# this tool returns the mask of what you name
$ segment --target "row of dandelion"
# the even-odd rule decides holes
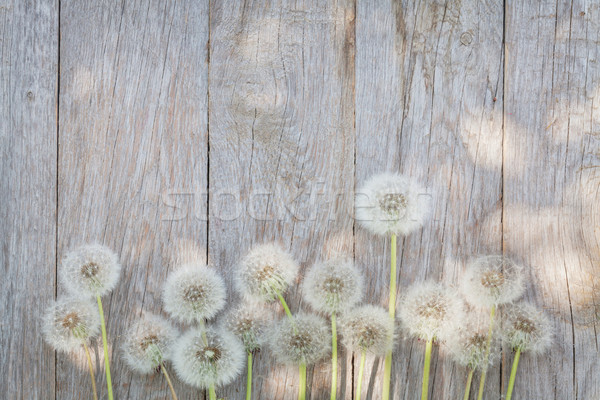
[[[497,362],[502,348],[514,350],[513,365],[505,399],[511,400],[521,353],[542,354],[551,344],[552,324],[535,305],[520,301],[526,287],[523,268],[511,260],[500,255],[475,258],[468,266],[458,285],[450,287],[432,281],[418,282],[400,291],[402,296],[396,300],[396,235],[406,236],[421,227],[429,214],[430,198],[424,189],[406,176],[388,173],[372,177],[356,197],[356,217],[370,232],[387,237],[391,240],[389,309],[363,302],[364,278],[349,256],[338,256],[317,263],[308,268],[301,282],[302,295],[313,312],[291,310],[285,299],[288,289],[296,282],[300,267],[292,256],[274,242],[257,245],[240,260],[235,271],[235,286],[241,301],[224,312],[228,304],[226,285],[216,269],[199,260],[177,263],[163,286],[163,309],[177,325],[186,328],[182,333],[168,318],[147,313],[122,336],[121,351],[126,364],[138,374],[163,373],[173,399],[178,399],[169,370],[183,382],[208,393],[211,400],[217,399],[217,391],[237,378],[246,370],[246,399],[251,400],[254,356],[261,349],[268,350],[279,363],[296,367],[299,372],[298,399],[305,400],[307,392],[306,368],[329,357],[331,365],[331,400],[336,400],[338,389],[338,342],[360,359],[354,398],[361,400],[366,356],[385,357],[381,394],[375,397],[386,400],[390,398],[391,370],[394,349],[404,338],[417,338],[425,343],[421,399],[426,400],[430,391],[429,374],[432,349],[437,346],[467,371],[464,399],[469,399],[474,373],[479,375],[477,399],[483,399],[487,369]],[[108,341],[101,299],[118,284],[121,268],[116,254],[101,245],[83,245],[68,253],[60,264],[59,277],[67,293],[50,307],[43,322],[46,341],[59,351],[71,352],[83,348],[87,359],[94,399],[98,398],[89,346],[90,339],[102,334],[108,399],[113,399]],[[278,316],[267,303],[279,304],[284,311],[283,318]]]

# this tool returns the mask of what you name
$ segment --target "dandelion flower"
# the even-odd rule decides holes
[[[298,400],[304,400],[306,395],[306,366],[315,363],[325,357],[331,349],[329,340],[330,334],[327,325],[323,319],[315,315],[301,313],[293,317],[282,319],[275,327],[270,338],[271,349],[277,361],[284,364],[293,365],[298,365],[299,371],[299,389]]]
[[[152,374],[163,362],[169,356],[171,348],[178,335],[177,330],[165,319],[159,316],[152,314],[147,314],[130,328],[126,334],[122,349],[125,362],[133,370],[141,374]]]
[[[253,303],[244,303],[230,311],[226,317],[225,324],[228,330],[238,337],[242,342],[247,353],[251,353],[261,348],[264,342],[266,330],[269,318],[263,307]]]
[[[271,301],[281,296],[293,282],[297,275],[299,267],[297,263],[291,256],[278,245],[273,243],[267,243],[255,247],[241,260],[239,273],[236,277],[236,285],[239,290],[246,299],[253,299],[265,301]]]
[[[447,346],[448,352],[454,361],[470,370],[483,370],[493,363],[499,355],[499,341],[495,340],[497,336],[492,335],[491,352],[486,358],[486,351],[488,332],[489,326],[475,322],[473,318],[469,318],[463,324],[464,326],[459,329],[453,338],[449,339]]]
[[[483,374],[499,355],[499,342],[493,334],[489,336],[489,327],[480,323],[480,320],[470,315],[447,343],[447,348],[451,357],[454,361],[468,369],[468,375],[465,390],[464,398],[468,399],[470,394],[472,378],[475,370],[480,370]],[[488,348],[488,339],[490,340]]]
[[[305,299],[315,310],[329,314],[339,313],[340,311],[350,309],[362,299],[363,285],[363,280],[361,275],[353,264],[352,260],[345,258],[337,258],[321,263],[315,264],[306,274],[303,282],[302,289]]]
[[[443,341],[453,334],[463,319],[464,311],[464,305],[460,298],[455,291],[433,282],[424,282],[426,283],[416,284],[408,289],[400,307],[399,316],[405,328],[410,335],[425,340],[430,340]]]
[[[531,304],[524,302],[511,307],[507,312],[507,317],[504,324],[503,337],[504,341],[510,345],[514,350],[518,349],[536,354],[540,354],[549,348],[552,342],[553,330],[550,320],[538,308]]]
[[[67,254],[63,260],[60,272],[60,278],[67,291],[73,295],[85,297],[93,297],[102,296],[111,291],[116,285],[119,278],[121,267],[118,261],[118,257],[113,251],[106,247],[98,244],[87,244],[79,247]]]
[[[46,341],[54,348],[59,351],[68,352],[78,349],[84,344],[88,343],[90,338],[97,336],[100,332],[100,323],[99,316],[94,304],[92,302],[69,298],[65,298],[57,301],[48,309],[44,319],[43,330]]]
[[[508,312],[503,333],[503,339],[507,343],[515,350],[515,355],[511,371],[506,397],[507,400],[511,399],[521,352],[530,352],[536,354],[541,354],[549,348],[552,342],[553,331],[551,323],[547,316],[531,304],[523,302],[523,303],[513,306]]]
[[[430,212],[431,204],[430,198],[423,187],[407,176],[395,173],[382,173],[371,177],[357,193],[355,203],[357,220],[367,229],[377,235],[407,235],[423,225]]]
[[[101,325],[100,317],[93,303],[89,301],[71,298],[64,298],[55,302],[48,309],[43,322],[43,333],[46,340],[53,348],[59,351],[69,352],[78,349],[83,346],[87,360],[91,381],[93,397],[97,400],[97,392],[93,365],[88,347],[89,340],[99,334]]]
[[[225,385],[233,381],[241,372],[244,360],[244,349],[241,343],[232,333],[225,330],[209,328],[205,330],[193,329],[185,333],[175,343],[173,354],[173,365],[178,376],[187,384],[202,389]]]
[[[387,311],[380,307],[369,305],[365,305],[354,309],[348,312],[343,318],[341,322],[342,330],[345,346],[352,351],[360,352],[361,355],[356,393],[356,399],[360,400],[366,355],[368,353],[380,356],[392,351],[394,334],[394,322],[390,317]]]
[[[362,277],[349,258],[337,257],[322,263],[315,264],[307,273],[303,282],[303,293],[306,300],[315,310],[329,314],[331,319],[332,333],[332,364],[331,399],[335,400],[337,393],[337,339],[336,314],[352,307],[361,300],[363,283]]]
[[[414,285],[408,290],[400,308],[400,318],[406,329],[411,336],[426,340],[426,348],[423,374],[422,399],[426,400],[428,393],[429,372],[432,347],[434,341],[444,341],[452,335],[463,319],[463,304],[457,293],[436,283],[429,282]]]
[[[485,256],[475,260],[468,266],[461,286],[461,290],[465,298],[471,305],[479,307],[491,307],[512,302],[522,296],[525,287],[522,267],[518,265],[508,258],[501,256]]]
[[[394,322],[390,319],[386,310],[380,307],[371,305],[365,305],[356,308],[348,312],[341,321],[341,329],[345,346],[351,350],[360,352],[364,351],[377,356],[382,356],[393,347],[394,327]]]
[[[219,274],[211,268],[196,264],[187,264],[182,266],[170,275],[166,282],[163,293],[163,299],[165,306],[165,310],[174,318],[184,323],[203,323],[205,319],[209,319],[213,317],[224,307],[226,300],[226,289],[223,280]]]
[[[330,349],[330,333],[326,322],[320,317],[310,314],[301,313],[296,315],[293,319],[286,318],[279,321],[271,335],[269,342],[276,360],[282,364],[293,365],[303,364],[310,365],[315,363],[326,357]]]

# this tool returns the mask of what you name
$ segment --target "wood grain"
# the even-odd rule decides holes
[[[164,399],[170,393],[161,374],[148,377],[133,375],[121,360],[120,348],[125,330],[145,311],[161,312],[161,291],[164,280],[172,266],[169,260],[179,241],[187,241],[203,248],[206,241],[206,218],[202,217],[201,191],[207,191],[207,74],[208,2],[112,1],[61,1],[61,71],[59,152],[58,251],[61,256],[71,248],[85,242],[96,241],[109,246],[119,253],[123,269],[120,284],[105,300],[115,399]],[[58,360],[57,398],[91,398],[88,378],[77,358],[61,356]],[[181,399],[199,399],[203,394],[176,381],[175,385]],[[99,393],[106,394],[99,343],[96,348]]]
[[[211,6],[210,145],[209,257],[222,271],[230,286],[238,261],[253,244],[275,240],[291,251],[303,269],[332,252],[352,252],[352,209],[354,136],[353,119],[354,43],[354,7],[351,1],[259,2],[222,1]],[[254,398],[297,399],[298,369],[278,366],[263,352],[255,360]],[[329,397],[330,367],[326,362],[308,370],[309,398],[318,399]],[[351,376],[348,362],[340,371],[340,398],[350,397]],[[295,288],[286,294],[293,313],[308,307],[302,304],[301,293]],[[224,392],[227,398],[241,398],[245,380],[241,379]]]
[[[433,216],[423,229],[399,241],[399,297],[411,283],[438,279],[450,285],[457,283],[466,261],[476,254],[499,253],[501,248],[501,222],[500,218],[502,177],[502,1],[474,2],[358,2],[357,12],[356,179],[357,188],[372,174],[387,171],[398,171],[414,177],[428,187],[433,200]],[[356,229],[356,259],[367,267],[370,280],[368,299],[387,308],[389,273],[389,238],[375,237],[363,229]],[[413,340],[400,340],[394,358],[392,373],[392,398],[415,399],[420,397],[424,344]],[[453,365],[435,350],[431,367],[430,396],[435,399],[459,398],[464,392],[467,372]],[[367,398],[380,399],[383,361],[379,359],[378,372],[363,390]],[[498,393],[498,373],[491,371],[486,394]],[[480,222],[488,217],[487,226]]]
[[[41,334],[41,317],[53,299],[55,287],[56,229],[56,137],[58,61],[58,14],[54,1],[38,1],[0,1],[0,111],[0,221],[0,236],[2,275],[0,286],[0,385],[3,397],[14,399],[54,399],[55,387],[55,352],[45,345]]]
[[[600,69],[598,65],[600,30],[598,4],[575,1],[544,2],[535,6],[520,2],[508,1],[506,12],[506,91],[504,154],[504,200],[503,219],[505,252],[519,259],[530,268],[530,282],[527,299],[544,306],[552,317],[556,331],[551,356],[535,357],[524,353],[515,390],[521,398],[591,399],[600,397],[599,385],[591,382],[598,373],[598,340],[595,325],[597,321],[597,282],[600,248],[597,234],[598,221],[600,148],[599,133]],[[509,368],[513,358],[509,353],[505,368]]]
[[[540,357],[523,354],[513,399],[600,399],[598,348],[600,227],[600,7],[595,0],[544,0],[537,2],[489,0],[422,1],[390,0],[188,0],[179,2],[107,0],[0,1],[0,134],[1,258],[4,269],[0,302],[0,386],[11,399],[91,398],[83,354],[55,354],[41,339],[39,321],[48,303],[64,289],[55,279],[57,263],[72,247],[93,240],[117,250],[124,266],[121,284],[105,299],[115,391],[117,399],[168,399],[168,390],[162,376],[133,376],[121,361],[118,351],[126,328],[145,311],[162,312],[161,287],[177,257],[207,256],[224,275],[233,304],[239,300],[231,287],[238,261],[253,244],[277,240],[300,261],[302,272],[314,262],[340,252],[352,254],[367,278],[367,302],[387,306],[389,273],[389,243],[366,232],[353,219],[353,192],[373,173],[389,170],[410,174],[428,186],[434,205],[432,218],[421,231],[399,241],[399,297],[408,285],[428,279],[458,284],[466,262],[476,254],[506,254],[526,266],[529,280],[526,298],[546,308],[556,330],[552,352]],[[255,357],[254,399],[296,399],[298,370],[277,365],[266,350]],[[402,338],[394,355],[393,399],[419,399],[424,344]],[[461,398],[467,373],[436,348],[433,356],[430,399]],[[489,373],[485,399],[495,399],[505,392],[513,355],[505,348],[502,364]],[[338,399],[352,398],[358,359],[341,352]],[[330,366],[326,361],[309,370],[309,399],[328,399]],[[383,360],[367,360],[363,399],[380,399]],[[245,375],[217,393],[228,400],[243,398]],[[106,395],[100,342],[93,347],[99,392]],[[203,399],[205,393],[187,387],[174,377],[179,399]],[[293,312],[309,309],[295,287],[286,294]]]

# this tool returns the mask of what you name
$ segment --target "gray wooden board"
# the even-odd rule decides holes
[[[61,50],[58,227],[58,252],[61,256],[74,246],[90,241],[102,242],[119,253],[123,269],[120,283],[111,295],[105,297],[115,396],[119,399],[163,399],[170,393],[161,374],[146,377],[132,374],[122,361],[120,348],[126,329],[145,311],[160,313],[162,308],[161,294],[162,284],[172,267],[171,254],[179,244],[189,241],[202,247],[206,239],[206,218],[202,215],[201,192],[207,188],[207,83],[208,2],[112,1],[101,2],[61,1]],[[60,356],[57,369],[57,398],[64,399],[72,397],[91,398],[89,381],[81,357]],[[97,357],[99,392],[106,397],[101,342],[93,347]],[[204,394],[175,381],[180,399],[201,399]]]
[[[0,149],[2,156],[0,163],[0,236],[2,275],[0,286],[0,387],[5,398],[44,399],[55,398],[55,353],[43,342],[41,334],[41,316],[53,299],[55,290],[56,240],[56,166],[57,138],[56,133],[58,50],[58,13],[55,1],[24,2],[20,0],[0,2]]]
[[[431,279],[457,285],[467,261],[477,254],[506,254],[526,266],[529,280],[525,298],[544,307],[557,331],[551,352],[543,356],[523,355],[513,398],[600,399],[597,327],[600,247],[600,45],[600,5],[592,0],[523,2],[511,0],[413,1],[382,0],[275,1],[191,0],[180,2],[106,0],[8,1],[0,2],[0,88],[2,262],[4,266],[0,336],[0,386],[12,399],[92,398],[83,354],[55,354],[40,338],[40,316],[54,297],[64,293],[54,271],[67,250],[87,241],[102,242],[118,252],[124,268],[119,286],[105,299],[115,395],[119,399],[149,399],[169,397],[163,376],[144,377],[130,373],[118,354],[125,330],[145,311],[162,313],[161,287],[176,258],[194,253],[208,257],[224,276],[233,304],[239,300],[231,285],[239,259],[255,244],[276,239],[300,261],[302,271],[317,261],[339,252],[352,254],[367,278],[366,302],[387,306],[389,273],[389,242],[371,235],[353,221],[353,192],[373,173],[389,170],[413,175],[428,187],[433,200],[433,216],[422,230],[398,241],[398,296],[412,283]],[[298,370],[277,365],[267,350],[255,357],[254,399],[293,399],[297,397]],[[402,337],[397,344],[393,367],[393,399],[419,399],[424,344]],[[433,353],[430,398],[462,398],[467,371],[450,363],[442,346]],[[502,364],[490,371],[485,399],[497,399],[505,391],[513,355],[505,348]],[[309,369],[309,398],[328,399],[331,366],[325,361]],[[359,360],[341,352],[338,398],[351,398]],[[367,360],[363,399],[380,398],[383,360]],[[93,344],[100,398],[106,398],[101,343]],[[245,375],[217,393],[232,400],[244,396]],[[309,309],[298,287],[285,293],[293,312]],[[181,400],[205,398],[205,393],[187,387],[174,377]]]

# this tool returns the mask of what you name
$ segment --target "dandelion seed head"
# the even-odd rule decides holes
[[[69,252],[63,259],[59,274],[62,283],[70,294],[80,297],[91,297],[102,296],[114,289],[118,281],[121,268],[117,256],[113,251],[106,247],[98,244],[88,244],[79,247]]]
[[[268,243],[254,247],[244,258],[240,264],[239,272],[236,277],[236,286],[243,296],[249,300],[254,300],[271,301],[277,298],[279,294],[283,294],[296,278],[299,267],[295,260],[285,251],[278,245],[274,243]]]
[[[274,328],[269,341],[273,353],[278,362],[283,364],[296,365],[303,363],[308,365],[313,364],[324,358],[331,350],[330,344],[331,338],[328,325],[322,318],[315,315],[300,313],[293,317],[293,321],[286,317],[282,319]]]
[[[252,352],[260,349],[264,343],[267,326],[270,320],[269,315],[266,313],[264,308],[256,304],[246,302],[231,310],[226,317],[226,327],[242,341],[246,352]]]
[[[174,346],[172,359],[175,371],[182,381],[192,386],[202,389],[206,389],[212,385],[219,386],[228,384],[240,374],[243,366],[245,355],[244,349],[240,341],[229,330],[208,328],[205,332],[206,342],[203,336],[203,331],[199,329],[193,329],[183,334],[176,342]]]
[[[523,268],[508,258],[501,256],[485,256],[477,259],[470,263],[465,273],[461,286],[461,290],[466,300],[473,306],[487,308],[512,302],[522,296],[525,288],[525,283],[523,273]]]
[[[185,323],[190,323],[197,322],[212,318],[224,307],[226,300],[226,289],[222,277],[213,269],[206,266],[195,264],[185,264],[170,275],[167,279],[163,293],[163,299],[166,311],[174,318]]]
[[[410,336],[426,340],[446,341],[453,334],[464,319],[464,304],[456,292],[439,284],[431,282],[426,282],[414,285],[407,290],[399,308],[399,317]]]
[[[390,317],[387,311],[383,308],[371,305],[365,305],[353,309],[343,316],[340,322],[342,336],[344,345],[351,350],[359,352],[365,351],[376,356],[383,356],[393,348],[394,338],[394,322]]]
[[[483,319],[481,320],[471,317],[467,317],[463,323],[454,334],[448,339],[447,346],[450,355],[455,362],[472,370],[485,370],[499,358],[500,343],[497,335],[494,331],[490,340],[490,351],[486,360],[487,345],[489,328],[489,318],[486,319],[487,323],[482,323]]]
[[[48,308],[44,317],[43,324],[43,331],[46,341],[55,349],[59,351],[69,352],[80,348],[84,343],[88,343],[90,338],[97,336],[100,330],[100,321],[98,311],[94,304],[90,301],[70,298],[64,298],[57,301]]]
[[[141,374],[151,374],[169,357],[172,346],[178,335],[178,331],[165,319],[157,315],[151,314],[147,314],[140,320],[135,323],[127,332],[122,346],[123,358],[129,367],[134,371]]]
[[[392,234],[407,235],[423,225],[430,212],[431,206],[431,200],[424,188],[411,178],[397,173],[383,173],[370,177],[356,194],[355,203],[357,220],[367,229],[376,235],[388,235]]]
[[[544,313],[532,304],[523,302],[510,307],[507,312],[507,317],[504,322],[503,337],[504,341],[514,349],[520,348],[524,352],[531,352],[535,354],[541,354],[551,346],[553,335],[553,329],[550,321]]]
[[[302,286],[302,291],[307,302],[317,311],[329,314],[338,313],[342,312],[351,308],[356,304],[361,301],[363,292],[363,277],[354,265],[351,259],[342,257],[315,264],[306,274]]]

